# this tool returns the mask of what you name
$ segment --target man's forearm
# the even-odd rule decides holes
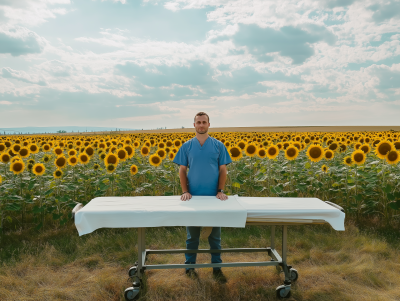
[[[179,174],[180,180],[182,191],[183,192],[188,191],[187,182],[187,176],[185,171],[180,171]]]
[[[225,184],[227,176],[226,171],[227,170],[221,170],[219,174],[218,189],[224,189]]]

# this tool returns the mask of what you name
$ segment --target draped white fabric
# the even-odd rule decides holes
[[[100,228],[129,228],[177,226],[226,227],[244,228],[247,221],[270,221],[274,222],[296,220],[323,220],[331,224],[334,229],[340,231],[344,231],[344,213],[337,209],[316,198],[282,198],[229,196],[227,200],[222,201],[213,196],[194,196],[188,201],[181,201],[179,196],[137,196],[135,197],[99,197],[93,199],[75,214],[75,224],[80,236],[94,231]]]

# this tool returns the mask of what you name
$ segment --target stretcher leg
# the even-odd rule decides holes
[[[281,262],[282,267],[285,277],[284,284],[276,288],[277,297],[289,298],[291,293],[290,294],[291,284],[291,265],[290,268],[287,264],[287,225],[283,225],[282,232],[282,264]]]

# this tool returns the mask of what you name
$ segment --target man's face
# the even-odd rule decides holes
[[[205,115],[201,115],[203,116],[196,116],[194,125],[196,132],[200,134],[204,134],[208,132],[208,128],[210,127],[210,123],[208,121],[208,117]]]

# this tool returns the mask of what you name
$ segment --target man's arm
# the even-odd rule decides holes
[[[226,164],[219,166],[219,172],[218,189],[224,189],[224,188],[227,176],[227,171]],[[221,192],[218,192],[216,197],[219,199],[223,200],[221,201],[228,199],[228,196],[225,194]]]
[[[188,191],[187,182],[187,166],[181,165],[180,164],[179,173],[180,181],[182,190],[183,192]],[[184,201],[188,200],[192,197],[190,193],[186,193],[181,196],[181,200]]]

